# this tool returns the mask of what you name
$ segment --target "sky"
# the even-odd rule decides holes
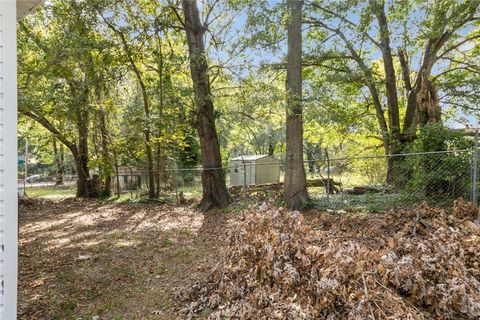
[[[263,63],[276,63],[280,62],[285,58],[286,52],[286,41],[281,42],[277,51],[263,50],[260,48],[247,48],[244,52],[245,58],[241,57],[229,61],[230,53],[232,49],[231,43],[237,41],[244,35],[246,27],[247,15],[245,10],[239,10],[230,21],[230,17],[223,21],[220,19],[215,22],[219,25],[229,22],[230,28],[224,30],[221,37],[226,39],[226,45],[221,45],[217,48],[210,47],[208,52],[214,60],[221,61],[231,65],[237,65],[236,70],[238,76],[244,76],[249,75],[251,70],[257,68]],[[444,123],[452,128],[473,127],[478,127],[479,123],[477,118],[458,109],[454,114],[452,118]],[[422,12],[416,11],[412,11],[409,19],[410,33],[415,34],[422,19]],[[416,69],[416,67],[420,62],[421,57],[420,52],[411,58],[412,69]],[[350,20],[358,24],[359,18],[358,13],[351,12],[346,16]],[[381,59],[381,53],[377,50],[370,54],[372,60]],[[399,38],[392,38],[392,47],[396,48],[401,45]],[[437,72],[445,66],[442,62],[438,62],[432,73]],[[334,38],[326,45],[332,47],[338,44],[339,40]],[[271,7],[278,4],[280,0],[270,0],[266,3]],[[467,50],[472,49],[473,43],[467,43],[460,49]],[[203,2],[199,0],[199,6],[200,12],[204,12]],[[207,43],[211,43],[211,35],[207,34]],[[248,67],[243,68],[238,65],[249,63]],[[221,12],[222,6],[220,1],[217,7]],[[375,35],[377,30],[372,29],[370,34]],[[466,33],[472,30],[467,28],[462,33]],[[363,49],[368,50],[371,46],[366,45]],[[304,52],[309,50],[306,43]],[[334,19],[333,23],[339,23]],[[46,0],[47,6],[50,1]]]
[[[251,64],[255,67],[263,63],[276,63],[280,62],[285,58],[286,52],[286,40],[280,44],[278,51],[273,52],[268,50],[254,49],[249,49],[246,53]],[[461,110],[458,110],[444,123],[448,126],[454,128],[475,127],[479,126],[478,116],[467,113]],[[410,11],[410,16],[407,23],[407,30],[411,37],[417,37],[420,33],[422,27],[421,22],[424,20],[425,12],[419,10],[415,11]],[[247,16],[245,12],[239,12],[232,21],[233,25],[230,31],[234,40],[244,33]],[[400,25],[391,25],[392,31],[395,27],[398,32],[394,32],[398,37],[392,37],[392,41],[391,45],[394,50],[402,45],[401,30],[404,27]],[[416,71],[421,61],[422,48],[416,51],[416,54],[411,56],[411,69]],[[446,62],[442,61],[438,61],[432,71],[432,74],[437,74],[446,68]],[[369,54],[372,61],[381,59],[381,53],[378,49]],[[352,12],[347,15],[347,18],[355,23],[359,22],[359,14]],[[216,52],[217,57],[220,61],[227,59],[228,55],[225,51],[220,50]],[[466,43],[459,49],[462,51],[468,51],[474,47],[474,43]],[[340,39],[334,38],[326,45],[332,47],[338,45]],[[474,29],[471,27],[465,27],[460,33],[465,35]],[[377,30],[371,28],[371,36],[377,36]],[[268,1],[270,7],[278,3],[278,1]],[[365,45],[364,50],[368,50],[372,49],[371,45]],[[305,44],[304,53],[310,49]],[[332,19],[334,24],[339,23],[339,20]],[[307,31],[307,26],[303,28]]]

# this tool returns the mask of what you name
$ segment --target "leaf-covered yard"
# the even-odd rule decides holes
[[[236,196],[236,204],[226,210],[213,211],[203,214],[195,210],[195,204],[119,203],[97,200],[30,200],[21,202],[20,231],[19,319],[28,319],[315,319],[477,319],[480,314],[480,296],[479,251],[480,228],[476,220],[478,207],[458,199],[451,211],[422,205],[412,209],[395,209],[379,214],[354,213],[335,215],[312,209],[302,214],[279,209],[276,194],[242,193]]]
[[[183,317],[177,311],[179,306],[174,298],[177,288],[192,283],[209,271],[218,258],[218,245],[222,243],[218,238],[223,236],[231,214],[210,213],[205,216],[188,205],[176,206],[164,204],[121,204],[90,200],[65,199],[60,201],[44,200],[29,201],[20,205],[19,290],[19,319],[178,319]]]

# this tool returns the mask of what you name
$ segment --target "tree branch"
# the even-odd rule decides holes
[[[378,91],[375,84],[374,77],[371,71],[367,66],[353,45],[339,28],[335,28],[328,25],[321,21],[316,20],[315,24],[321,27],[337,34],[340,38],[345,44],[352,57],[357,63],[362,71],[365,75],[366,79],[366,84],[371,94],[375,108],[377,118],[383,139],[386,141],[388,138],[388,133],[389,131],[380,100]]]
[[[345,17],[320,5],[320,4],[313,2],[308,2],[307,4],[311,5],[311,6],[320,10],[328,14],[329,14],[347,24],[353,27],[358,28],[358,25],[353,22]],[[363,31],[362,34],[379,47],[380,43],[371,36],[365,31]]]
[[[440,59],[444,57],[445,55],[461,46],[462,45],[470,41],[480,38],[480,33],[476,35],[465,39],[445,49],[441,54],[437,56],[437,59]]]
[[[42,125],[42,126],[53,134],[60,141],[68,148],[70,149],[73,155],[76,155],[78,152],[76,144],[70,141],[61,134],[60,132],[48,119],[41,115],[39,115],[31,111],[20,108],[19,111],[22,114],[28,117]]]

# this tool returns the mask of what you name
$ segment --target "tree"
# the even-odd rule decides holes
[[[138,82],[141,93],[145,119],[143,132],[145,141],[145,150],[147,162],[148,180],[148,193],[150,198],[155,198],[156,194],[155,189],[155,180],[154,163],[151,136],[151,127],[150,123],[151,111],[151,103],[143,73],[141,71],[135,58],[135,55],[127,38],[127,34],[125,30],[119,27],[115,26],[113,22],[101,15],[105,23],[113,32],[117,36],[119,40],[127,61]]]
[[[407,151],[410,144],[416,137],[419,108],[422,104],[422,97],[432,95],[426,91],[433,86],[430,79],[437,62],[446,58],[463,44],[478,38],[478,34],[468,35],[467,28],[477,21],[478,1],[457,2],[453,1],[440,1],[432,3],[428,1],[413,2],[407,1],[383,1],[371,0],[367,3],[362,2],[340,1],[309,1],[311,10],[307,21],[313,26],[320,27],[322,33],[327,32],[320,37],[322,43],[330,48],[320,54],[318,48],[313,56],[319,62],[329,61],[329,68],[336,60],[343,68],[337,68],[335,72],[346,72],[356,81],[360,76],[363,84],[369,92],[386,154],[395,154]],[[388,166],[387,181],[392,183],[400,176],[404,175],[404,159],[400,157],[390,157]],[[414,24],[412,19],[418,16],[424,17],[421,23]],[[412,70],[412,61],[419,61],[416,71]],[[397,77],[398,66],[401,70],[401,82]],[[377,52],[381,54],[381,61],[376,56]],[[392,44],[398,46],[396,54]],[[319,38],[319,33],[313,33],[314,37]],[[339,43],[333,43],[333,39],[338,39]],[[357,68],[352,68],[351,61]],[[398,94],[403,91],[404,97]]]
[[[50,32],[45,35],[36,31],[33,26],[20,22],[21,36],[30,40],[43,53],[26,53],[25,56],[36,61],[23,61],[19,63],[20,94],[19,101],[19,110],[22,114],[31,118],[39,123],[48,130],[71,151],[76,163],[77,173],[77,197],[97,197],[97,190],[90,176],[88,167],[89,155],[88,141],[90,117],[90,85],[95,69],[92,58],[92,47],[96,45],[97,41],[87,18],[82,15],[83,9],[82,4],[72,3],[67,4],[59,3],[52,8],[53,12],[64,10],[63,14],[57,14],[56,19],[50,20]],[[65,125],[61,125],[59,119],[67,120],[70,124],[74,124],[76,135],[61,131]],[[47,95],[44,91],[36,95],[32,94],[38,83],[43,83],[52,89]],[[36,70],[35,67],[41,66],[42,70]],[[76,18],[72,19],[64,19],[68,16]],[[63,28],[57,28],[60,24]]]
[[[207,26],[201,22],[199,13],[196,1],[187,0],[183,0],[182,4],[184,16],[184,25],[189,52],[191,76],[194,90],[196,113],[196,125],[200,141],[201,154],[202,158],[202,178],[203,196],[199,208],[204,211],[209,210],[214,207],[227,207],[231,200],[226,187],[224,175],[222,169],[222,165],[219,142],[215,125],[215,118],[214,107],[210,87],[208,73],[208,66],[205,52],[204,37]]]
[[[288,38],[287,71],[286,90],[287,98],[286,137],[285,191],[285,198],[290,208],[297,210],[302,208],[307,204],[308,196],[306,185],[306,178],[303,157],[303,135],[302,100],[302,1],[294,0],[289,0],[288,3],[290,14],[288,22]]]

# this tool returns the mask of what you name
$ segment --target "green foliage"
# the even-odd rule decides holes
[[[470,171],[472,156],[471,152],[446,153],[432,153],[408,157],[406,164],[406,172],[413,173],[406,189],[410,192],[424,195],[428,198],[450,199],[452,200],[459,197],[468,197],[470,185]],[[418,140],[414,144],[414,152],[433,152],[470,149],[473,145],[473,140],[466,137],[464,133],[447,128],[440,124],[426,126],[421,129]]]
[[[469,138],[463,130],[456,130],[446,127],[442,124],[435,124],[433,125],[428,125],[420,129],[420,132],[414,144],[414,151],[417,152],[445,151],[452,150],[463,150],[473,148],[473,139]]]
[[[18,75],[20,123],[20,141],[28,134],[36,158],[42,163],[53,164],[51,136],[76,145],[79,139],[78,120],[81,111],[88,113],[89,169],[95,170],[103,180],[114,173],[115,164],[133,166],[145,172],[147,160],[145,129],[150,129],[154,161],[165,168],[186,168],[199,166],[201,158],[195,124],[193,95],[184,30],[177,16],[181,16],[179,1],[156,1],[134,0],[119,1],[97,0],[75,1],[53,0],[19,24],[18,41],[19,60]],[[371,2],[346,0],[304,1],[303,83],[304,109],[303,123],[305,156],[310,160],[325,158],[325,147],[332,158],[364,155],[383,155],[389,143],[405,151],[420,152],[471,148],[471,141],[440,125],[420,129],[413,143],[401,144],[391,129],[385,142],[379,119],[383,116],[388,124],[390,115],[387,105],[386,76],[382,52],[377,44],[380,39],[379,26]],[[280,1],[229,0],[225,1],[202,1],[201,10],[203,20],[210,13],[206,43],[211,90],[216,110],[215,117],[224,165],[228,165],[230,158],[241,154],[272,154],[283,160],[285,149],[285,92],[286,4]],[[388,24],[399,104],[400,122],[404,122],[408,99],[397,49],[404,50],[410,64],[409,76],[414,85],[429,40],[439,44],[429,78],[439,89],[443,119],[447,125],[452,118],[478,117],[480,52],[478,20],[469,16],[478,17],[478,1],[383,0]],[[453,189],[467,173],[458,171],[467,159],[453,155],[438,162],[407,158],[405,172],[410,185],[424,191],[438,181],[446,181]],[[371,184],[385,181],[386,167],[382,161],[351,162]],[[199,183],[198,173],[185,171],[174,180],[187,188]],[[106,116],[108,151],[103,151],[99,117]],[[38,117],[47,120],[58,132],[54,133],[39,124]],[[381,110],[376,110],[371,88],[376,88]],[[67,163],[74,167],[72,154],[67,154]],[[150,105],[149,113],[145,111],[145,99]],[[171,177],[164,177],[164,182],[172,183]],[[452,170],[452,177],[445,174],[446,170]],[[140,81],[146,89],[144,98]],[[349,46],[359,55],[353,56]],[[311,167],[312,174],[319,168]]]

